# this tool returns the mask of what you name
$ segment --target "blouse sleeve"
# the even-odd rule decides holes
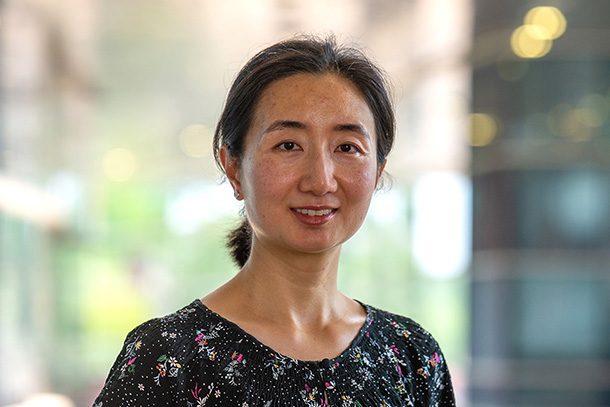
[[[167,348],[161,330],[154,319],[139,326],[128,334],[122,349],[112,367],[107,378],[104,386],[94,403],[92,407],[116,407],[125,406],[136,407],[173,405],[173,395],[175,395],[176,378],[180,365]]]
[[[447,364],[443,355],[439,347],[438,352],[440,363],[438,371],[436,373],[437,376],[435,385],[437,386],[438,392],[438,403],[439,407],[455,407],[455,397],[450,374]]]
[[[433,337],[421,327],[421,332],[425,338],[424,345],[420,350],[418,361],[420,366],[416,372],[416,381],[420,381],[423,385],[419,388],[422,390],[421,398],[426,401],[426,406],[443,407],[455,407],[455,399],[450,372],[442,351],[439,345]]]
[[[431,334],[414,321],[405,318],[399,321],[406,328],[405,332],[407,347],[407,353],[412,364],[414,373],[413,378],[416,406],[437,407],[455,407],[455,398],[450,373],[444,356],[438,343]]]

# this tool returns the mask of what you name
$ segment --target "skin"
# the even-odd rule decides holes
[[[246,136],[244,153],[240,163],[230,156],[226,148],[221,149],[221,158],[227,177],[244,202],[247,216],[253,229],[252,252],[248,262],[232,280],[202,299],[204,304],[225,318],[234,322],[261,342],[284,355],[303,360],[319,360],[338,356],[350,345],[365,321],[365,311],[358,303],[339,292],[336,282],[341,245],[361,227],[385,162],[378,166],[376,159],[376,136],[373,116],[363,97],[351,82],[332,74],[320,75],[299,74],[274,82],[263,92],[255,111],[254,120]],[[323,216],[311,216],[306,210],[323,211]]]

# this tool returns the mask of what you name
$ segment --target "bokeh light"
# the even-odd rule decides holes
[[[589,94],[580,99],[578,104],[581,109],[582,119],[585,124],[590,127],[601,127],[608,119],[610,112],[610,102],[607,97],[599,94]]]
[[[540,6],[532,9],[527,13],[524,22],[528,25],[533,25],[544,28],[545,32],[549,39],[557,39],[565,32],[567,25],[566,19],[560,10],[554,7],[548,7]]]
[[[570,141],[578,142],[587,141],[593,137],[593,133],[591,127],[587,126],[583,109],[571,109],[564,113],[560,118],[559,124],[560,126],[560,135]]]
[[[195,124],[187,127],[181,132],[179,140],[180,146],[184,154],[190,157],[199,158],[204,157],[211,153],[212,137],[212,132],[208,127],[199,124]]]
[[[497,137],[498,131],[498,124],[495,118],[488,114],[479,113],[475,113],[470,116],[470,123],[471,135],[470,144],[473,146],[484,146],[490,144]]]
[[[568,23],[560,10],[554,7],[533,7],[526,15],[524,19],[524,24],[515,29],[511,36],[510,42],[512,51],[518,56],[522,58],[541,58],[549,53],[553,45],[553,41],[561,36],[565,31]]]
[[[519,27],[514,31],[511,37],[511,48],[516,55],[523,58],[539,58],[547,54],[552,49],[552,41],[549,37],[549,35],[545,28],[541,26],[532,24],[527,24]]]
[[[564,103],[558,104],[551,109],[547,117],[548,123],[548,127],[553,134],[560,136],[569,141],[581,142],[590,140],[600,134],[600,128],[605,125],[610,117],[610,97],[601,94],[593,93],[581,97],[575,105]]]
[[[132,152],[123,148],[115,148],[106,153],[103,158],[103,170],[108,179],[117,182],[124,182],[129,180],[135,175],[137,164],[136,159]]]

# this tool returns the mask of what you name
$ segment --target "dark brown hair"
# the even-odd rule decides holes
[[[237,75],[228,93],[224,108],[217,124],[213,142],[214,156],[218,165],[222,169],[219,152],[223,145],[227,146],[229,154],[239,163],[242,157],[245,138],[251,124],[257,103],[263,91],[273,82],[296,74],[304,73],[317,75],[332,73],[350,81],[359,89],[372,113],[375,121],[377,163],[380,169],[393,146],[395,131],[395,120],[393,108],[389,94],[389,85],[384,73],[357,48],[349,46],[338,45],[334,37],[320,38],[309,36],[301,36],[279,42],[261,51],[248,61]],[[251,228],[244,213],[243,223],[228,235],[228,246],[236,263],[241,267],[245,264],[250,254],[251,246]]]

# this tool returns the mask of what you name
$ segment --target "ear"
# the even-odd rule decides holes
[[[375,189],[377,188],[379,181],[382,175],[384,170],[387,163],[387,158],[379,168],[377,174],[375,185]]]
[[[228,150],[228,146],[223,145],[220,150],[220,155],[221,163],[225,173],[235,192],[235,197],[239,200],[243,199],[241,186],[240,175],[240,171],[239,162],[233,157],[231,155]]]

